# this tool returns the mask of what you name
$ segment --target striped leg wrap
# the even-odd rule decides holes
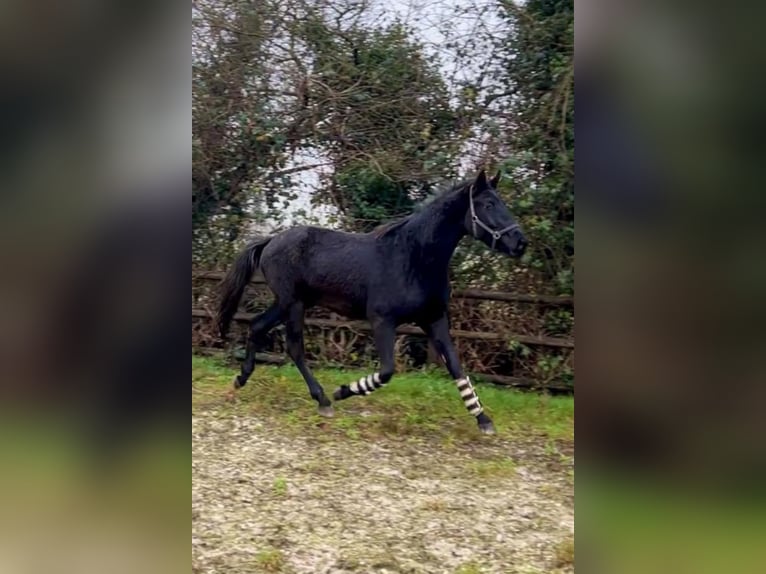
[[[355,381],[349,385],[350,392],[355,395],[366,395],[382,387],[386,383],[382,383],[378,372],[361,378],[357,381]]]
[[[472,416],[477,416],[483,412],[483,408],[475,391],[468,377],[464,377],[455,381],[459,392],[466,408]]]

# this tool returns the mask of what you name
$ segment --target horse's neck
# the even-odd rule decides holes
[[[460,196],[442,204],[428,207],[429,212],[424,211],[418,219],[412,223],[418,227],[413,235],[416,239],[416,256],[419,260],[419,265],[427,265],[434,268],[433,271],[438,273],[443,268],[445,272],[459,242],[465,234],[462,222],[468,205],[464,206]]]

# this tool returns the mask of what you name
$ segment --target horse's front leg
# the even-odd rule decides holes
[[[355,395],[366,395],[386,385],[391,379],[394,373],[394,347],[396,326],[393,322],[383,319],[374,319],[372,323],[375,343],[381,365],[380,371],[363,377],[347,385],[343,385],[335,390],[333,394],[334,401],[342,400]]]
[[[437,351],[442,357],[450,374],[453,378],[466,408],[471,415],[475,416],[480,430],[483,434],[494,434],[495,430],[491,419],[484,411],[477,393],[468,376],[464,375],[460,362],[449,332],[449,319],[446,313],[442,317],[429,324],[421,325]]]

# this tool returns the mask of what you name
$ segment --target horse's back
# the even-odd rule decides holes
[[[276,235],[265,248],[261,258],[261,266],[264,276],[277,297],[287,293],[308,303],[321,305],[346,315],[360,315],[365,307],[368,283],[375,260],[374,238],[368,235],[343,232],[309,226],[298,226]]]

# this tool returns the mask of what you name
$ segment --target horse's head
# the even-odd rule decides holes
[[[508,208],[497,193],[496,188],[501,175],[499,171],[491,180],[487,180],[485,171],[481,170],[474,182],[468,188],[469,204],[464,223],[467,233],[494,249],[514,257],[522,257],[528,242]]]

